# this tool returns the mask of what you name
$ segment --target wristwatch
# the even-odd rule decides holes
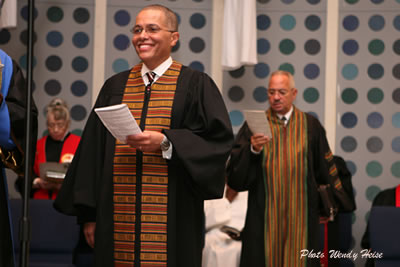
[[[166,136],[164,134],[164,137],[161,143],[160,144],[161,151],[165,152],[166,151],[170,148],[170,143]]]

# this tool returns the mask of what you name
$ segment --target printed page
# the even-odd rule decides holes
[[[244,110],[244,115],[248,125],[253,134],[257,133],[261,133],[265,135],[266,136],[271,137],[271,132],[269,123],[266,116],[266,112],[262,110]]]
[[[126,136],[131,135],[141,134],[142,132],[136,121],[132,115],[127,105],[125,104],[119,104],[117,105],[109,106],[100,108],[96,108],[95,111],[106,128],[110,131],[113,136],[121,142],[126,143]]]

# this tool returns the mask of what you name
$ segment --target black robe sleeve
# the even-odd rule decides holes
[[[202,199],[210,199],[222,197],[225,183],[225,164],[231,150],[233,141],[233,135],[231,125],[223,99],[217,87],[213,81],[207,74],[195,71],[187,67],[183,67],[178,81],[178,85],[172,113],[171,129],[165,131],[164,133],[173,145],[173,153],[170,164],[175,165],[181,164],[187,171],[195,189],[199,194]]]
[[[112,153],[105,153],[108,147],[106,143],[107,136],[111,135],[106,129],[94,111],[94,108],[107,106],[121,103],[122,96],[129,70],[107,80],[101,90],[94,106],[89,116],[83,132],[81,140],[57,197],[54,203],[54,207],[61,212],[70,215],[77,215],[80,223],[91,221],[95,221],[97,203],[99,197],[102,180],[104,176],[104,170],[106,159]]]
[[[255,154],[250,150],[251,144],[250,139],[252,134],[246,122],[245,122],[238,132],[232,152],[228,163],[227,168],[228,185],[232,188],[237,191],[244,191],[249,190],[254,183],[256,181],[257,177],[261,177],[261,158],[262,160],[261,154]]]

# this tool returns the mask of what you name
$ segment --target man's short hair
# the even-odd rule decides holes
[[[277,70],[273,72],[272,71],[270,78],[270,80],[273,76],[278,75],[282,75],[288,77],[289,81],[290,90],[291,89],[295,88],[295,83],[293,75],[289,72],[287,71],[281,70]]]
[[[143,8],[141,11],[150,9],[153,10],[157,10],[161,11],[165,14],[166,18],[166,24],[169,28],[168,30],[176,31],[177,33],[178,29],[178,19],[176,14],[170,9],[162,5],[156,4],[152,5],[150,5]]]

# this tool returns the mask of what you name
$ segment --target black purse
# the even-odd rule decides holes
[[[320,197],[320,216],[323,217],[327,218],[329,221],[333,221],[335,217],[338,212],[338,206],[335,199],[334,200],[334,195],[331,186],[328,184],[324,185],[319,185],[318,190]]]

